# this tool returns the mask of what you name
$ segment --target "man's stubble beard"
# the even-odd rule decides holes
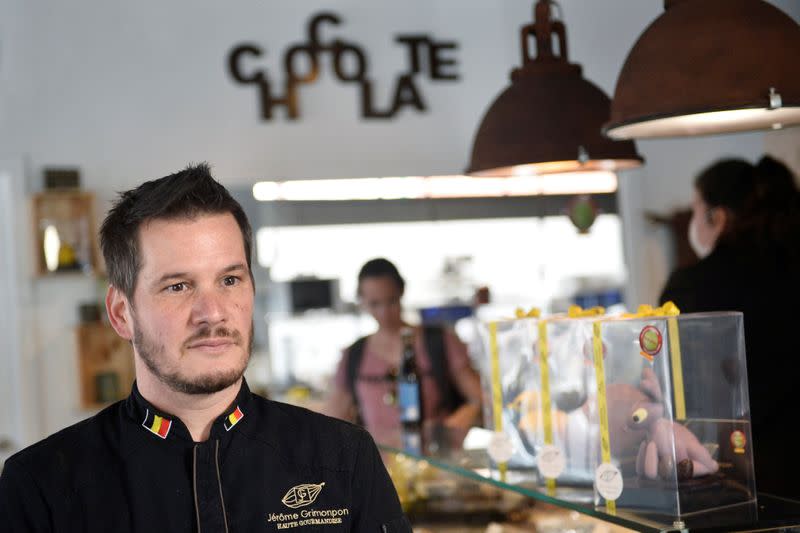
[[[133,321],[134,335],[132,341],[135,351],[142,360],[152,374],[169,388],[175,392],[192,395],[207,395],[221,391],[235,384],[243,375],[248,365],[252,354],[254,325],[252,320],[246,346],[245,358],[241,368],[234,368],[225,372],[214,372],[193,378],[182,375],[179,369],[169,372],[163,368],[163,355],[165,348],[144,334],[134,316]],[[245,347],[238,330],[233,332],[223,327],[204,328],[192,335],[191,340],[183,344],[210,337],[217,337],[234,338],[239,346]]]

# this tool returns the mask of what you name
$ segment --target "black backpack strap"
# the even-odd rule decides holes
[[[438,325],[429,325],[423,327],[423,337],[430,361],[432,374],[437,383],[441,396],[441,407],[451,412],[463,404],[465,400],[463,396],[454,383],[450,376],[449,363],[447,355],[444,337],[445,333],[443,327]]]
[[[357,423],[362,424],[361,412],[359,399],[357,391],[356,384],[364,354],[364,349],[367,337],[361,337],[352,344],[347,350],[347,361],[346,370],[347,386],[353,400],[357,413]]]

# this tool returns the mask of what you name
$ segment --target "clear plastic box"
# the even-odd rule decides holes
[[[592,328],[593,318],[567,317],[554,317],[543,322],[540,331],[546,341],[546,354],[547,372],[539,371],[540,378],[537,383],[542,394],[549,396],[550,418],[553,430],[551,436],[544,425],[546,405],[539,405],[541,414],[535,441],[540,452],[537,464],[541,477],[551,480],[549,485],[591,487],[593,480],[596,448],[594,444],[598,438],[596,425],[590,423],[594,396],[596,389],[594,368],[592,362]],[[541,367],[544,362],[542,358],[544,343],[540,343],[537,352],[537,364]]]
[[[742,313],[725,312],[668,316],[652,316],[599,320],[593,325],[592,346],[597,387],[594,408],[589,410],[600,435],[599,453],[595,454],[595,505],[608,512],[629,511],[662,523],[679,525],[704,513],[723,510],[732,517],[755,516],[756,500]]]
[[[485,365],[482,380],[484,392],[485,427],[504,433],[511,455],[505,463],[518,472],[522,469],[530,470],[532,475],[529,479],[544,490],[578,485],[591,491],[595,460],[593,456],[598,429],[590,424],[590,399],[596,389],[591,353],[592,319],[557,316],[546,319],[529,317],[483,324],[482,333],[489,358],[497,357],[497,364],[493,374],[493,364]]]
[[[480,331],[489,363],[481,366],[481,382],[483,391],[484,427],[506,436],[505,452],[493,453],[490,446],[490,454],[497,464],[504,463],[508,466],[520,470],[533,470],[536,466],[536,451],[535,438],[539,398],[537,382],[539,378],[538,371],[534,364],[534,352],[538,337],[538,318],[528,317],[488,322],[481,325]]]

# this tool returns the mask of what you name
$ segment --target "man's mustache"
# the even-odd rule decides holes
[[[210,338],[230,338],[235,344],[240,345],[242,344],[242,334],[237,330],[232,330],[223,326],[219,326],[213,329],[209,327],[203,327],[184,341],[184,346],[188,346],[202,340]]]

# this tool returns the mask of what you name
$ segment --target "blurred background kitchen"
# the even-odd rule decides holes
[[[471,317],[508,316],[520,305],[557,313],[573,303],[619,310],[655,302],[670,270],[692,259],[685,236],[694,175],[714,160],[731,155],[754,161],[767,152],[800,171],[800,130],[790,128],[682,138],[638,140],[634,148],[645,164],[585,178],[571,174],[562,180],[523,175],[516,182],[465,177],[481,118],[521,63],[519,29],[532,21],[534,1],[410,0],[405,2],[245,0],[233,4],[203,1],[117,3],[8,0],[0,5],[0,359],[0,460],[26,445],[87,416],[130,390],[129,348],[109,334],[102,305],[106,284],[94,234],[116,192],[183,168],[188,162],[209,161],[215,174],[242,202],[256,231],[254,271],[257,287],[254,354],[247,376],[252,388],[270,396],[313,405],[328,385],[343,348],[375,326],[356,304],[356,274],[366,259],[383,256],[394,262],[406,277],[405,311],[412,322],[447,321],[469,343]],[[556,11],[567,27],[568,61],[582,65],[583,75],[611,98],[626,56],[644,29],[664,12],[662,0],[561,0]],[[318,45],[339,40],[346,52],[320,51],[313,62],[306,47],[315,31]],[[294,119],[281,99],[289,93],[286,61],[296,74]],[[800,4],[792,0],[770,1],[795,21],[800,20]]]

